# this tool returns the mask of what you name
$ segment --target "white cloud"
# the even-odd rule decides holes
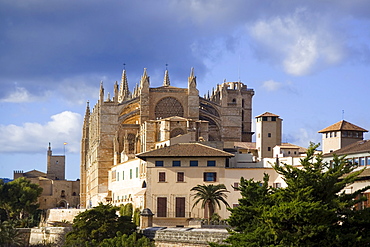
[[[113,82],[109,80],[106,76],[101,76],[92,74],[90,75],[82,75],[71,77],[66,78],[62,80],[59,84],[58,91],[57,89],[58,94],[62,95],[64,99],[65,99],[67,103],[72,105],[77,104],[79,105],[86,104],[86,101],[98,98],[99,94],[99,87],[101,81],[105,82],[110,87],[105,89],[106,93],[110,92],[110,95],[113,96]]]
[[[283,140],[284,142],[287,141],[290,143],[306,148],[309,146],[310,142],[316,143],[316,144],[321,142],[320,136],[321,135],[317,134],[317,130],[305,128],[301,128],[297,131],[294,131],[294,132],[290,134],[285,136],[284,138],[289,138]],[[321,148],[320,146],[319,149]]]
[[[17,86],[18,87],[15,87],[14,91],[8,93],[8,94],[5,98],[1,99],[0,98],[0,102],[15,103],[20,103],[35,102],[45,97],[40,97],[36,96],[29,92],[26,88]],[[49,92],[45,92],[45,95],[49,94],[47,93]]]
[[[43,125],[39,123],[25,123],[21,126],[13,125],[0,125],[0,144],[2,148],[0,152],[15,152],[19,153],[40,152],[45,151],[49,142],[52,142],[54,148],[62,148],[64,142],[67,142],[66,151],[74,153],[79,152],[81,131],[82,118],[80,114],[68,111],[63,112],[52,116],[50,121]]]
[[[268,58],[272,61],[281,65],[286,73],[298,76],[309,74],[315,69],[325,65],[330,65],[342,61],[344,54],[344,48],[341,40],[334,37],[335,34],[327,24],[325,18],[312,15],[309,16],[305,9],[297,9],[293,15],[275,17],[269,20],[259,20],[248,29],[252,37],[255,39],[257,52]]]
[[[271,80],[266,81],[262,82],[262,86],[265,90],[270,91],[276,91],[282,87],[282,83]]]

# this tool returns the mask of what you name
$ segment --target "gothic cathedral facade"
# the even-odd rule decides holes
[[[100,202],[105,202],[108,192],[108,172],[113,166],[135,158],[136,154],[149,151],[176,143],[185,142],[200,142],[204,144],[222,149],[225,142],[251,142],[253,133],[251,129],[252,121],[252,98],[255,90],[249,88],[241,82],[225,82],[219,85],[204,97],[200,97],[193,68],[188,79],[188,88],[180,88],[171,86],[168,70],[165,71],[163,85],[155,88],[150,87],[150,79],[145,68],[140,82],[131,93],[129,88],[125,69],[122,74],[121,84],[115,83],[113,97],[105,96],[103,84],[101,82],[99,99],[91,111],[89,105],[87,106],[84,120],[81,147],[81,182],[80,201],[82,209],[95,206]]]

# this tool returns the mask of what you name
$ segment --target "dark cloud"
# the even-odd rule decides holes
[[[0,4],[0,82],[2,89],[0,98],[4,98],[8,91],[14,90],[14,82],[34,94],[42,94],[41,90],[56,90],[55,84],[70,78],[92,74],[114,80],[118,80],[124,62],[135,84],[145,67],[155,76],[163,71],[166,63],[170,64],[171,77],[175,80],[182,80],[188,76],[190,67],[195,67],[198,76],[202,76],[212,69],[206,66],[205,59],[217,60],[226,52],[233,52],[238,42],[235,32],[243,26],[251,26],[259,20],[271,20],[289,15],[301,8],[305,9],[305,21],[300,23],[310,30],[310,25],[318,25],[317,16],[324,16],[321,20],[329,23],[336,23],[338,16],[345,19],[349,16],[368,20],[370,7],[368,1],[357,1],[353,4],[348,4],[348,1],[327,1],[318,3],[314,1],[248,1],[241,0],[229,1],[204,1],[200,0],[178,1],[161,0],[157,1],[100,1],[96,0],[86,1],[74,1],[70,0],[58,1],[20,0],[8,1],[2,0]],[[269,50],[257,40],[252,45],[262,60],[268,61],[278,53]],[[328,32],[332,32],[334,26],[328,25]],[[277,64],[282,60],[274,59]]]

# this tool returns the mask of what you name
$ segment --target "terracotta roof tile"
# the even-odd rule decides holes
[[[353,131],[368,132],[367,130],[355,125],[344,120],[342,120],[330,126],[319,131],[318,133],[322,133],[334,131],[339,131],[348,130]]]
[[[138,154],[136,156],[140,158],[144,159],[152,157],[180,157],[178,156],[185,157],[231,157],[235,155],[212,147],[197,143],[178,143],[180,144],[175,144],[167,147],[161,148]]]
[[[273,117],[278,117],[280,116],[269,112],[266,112],[260,115],[255,117],[256,118],[264,116],[270,117],[268,116]]]
[[[234,146],[239,148],[250,149],[256,149],[256,143],[254,142],[234,142]]]
[[[366,152],[370,152],[370,140],[361,140],[346,146],[340,149],[330,153],[324,154],[324,157],[328,157],[334,155],[332,154],[342,155],[359,153]]]
[[[299,149],[300,154],[301,153],[305,153],[307,152],[307,148],[306,148],[299,146],[289,143],[282,143],[281,145],[277,145],[284,149],[285,148],[295,148]]]

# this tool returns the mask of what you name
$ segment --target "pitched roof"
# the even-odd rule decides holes
[[[281,145],[276,145],[283,149],[285,148],[290,149],[299,149],[300,154],[301,153],[305,153],[307,152],[307,148],[306,148],[299,146],[289,143],[281,143]]]
[[[269,112],[266,112],[260,115],[255,117],[256,118],[265,116],[268,117],[278,117],[280,116]]]
[[[234,146],[239,148],[250,149],[257,149],[256,147],[256,143],[254,142],[234,142]]]
[[[334,124],[319,131],[318,132],[318,133],[322,133],[334,131],[343,131],[347,130],[352,131],[369,132],[367,130],[355,125],[344,120],[342,120]]]
[[[350,154],[361,153],[365,152],[370,153],[370,140],[362,140],[348,145],[342,148],[330,153],[324,154],[324,157],[332,156],[333,154],[342,155]]]
[[[233,154],[211,147],[202,144],[196,143],[180,143],[158,149],[138,154],[136,156],[140,158],[145,160],[146,158],[157,157],[230,157],[234,156]]]

